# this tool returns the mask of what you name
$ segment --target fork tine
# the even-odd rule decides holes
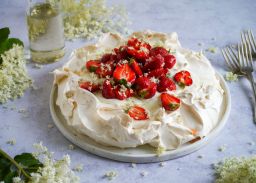
[[[243,46],[245,51],[245,52],[244,58],[245,57],[244,63],[245,61],[245,66],[249,66],[250,62],[249,64],[249,58],[248,53],[249,55],[248,51],[248,47],[250,47],[249,43],[247,41]]]
[[[237,57],[235,53],[236,52],[234,52],[232,47],[227,47],[226,50],[230,57],[233,62],[234,65],[239,68],[240,65],[239,64],[238,58]]]
[[[251,47],[249,44],[248,49],[248,54],[249,60],[248,58],[249,65],[252,69],[253,67],[253,61],[252,56]]]
[[[236,67],[232,64],[228,55],[225,49],[222,49],[222,53],[224,57],[226,63],[231,70],[234,71],[236,70]]]
[[[250,30],[252,29],[248,30],[249,39],[251,43],[253,51],[256,52],[256,45],[254,36],[252,30]]]
[[[243,67],[243,49],[241,45],[239,43],[238,46],[238,56],[241,67]]]

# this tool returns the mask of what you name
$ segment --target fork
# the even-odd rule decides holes
[[[254,82],[253,73],[254,69],[253,66],[253,62],[251,48],[250,44],[247,39],[242,39],[242,44],[240,45],[238,45],[238,59],[240,67],[241,72],[244,73],[245,73],[245,75],[249,80],[251,84],[253,91],[253,119],[255,124],[256,122],[256,88]],[[242,36],[243,38],[243,34],[242,32]]]
[[[241,32],[241,36],[242,42],[243,44],[247,42],[247,45],[251,45],[250,46],[252,50],[252,55],[256,55],[256,43],[253,33],[251,29]]]

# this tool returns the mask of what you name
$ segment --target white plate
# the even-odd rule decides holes
[[[224,126],[226,122],[230,112],[231,101],[230,94],[228,87],[225,82],[223,78],[220,74],[216,74],[224,91],[223,112],[217,125],[206,137],[192,144],[186,144],[175,150],[167,151],[158,156],[154,152],[152,147],[148,145],[145,145],[135,148],[122,149],[113,147],[108,147],[97,143],[92,139],[84,135],[78,134],[72,129],[72,127],[68,126],[66,121],[64,117],[61,113],[59,108],[56,104],[57,94],[57,89],[56,85],[54,85],[51,92],[50,101],[50,108],[51,114],[55,124],[62,134],[69,140],[76,145],[85,150],[91,153],[96,155],[114,160],[125,162],[141,163],[158,162],[172,159],[180,157],[186,155],[195,151],[207,144],[214,139]]]

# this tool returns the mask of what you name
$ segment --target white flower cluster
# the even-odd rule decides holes
[[[0,55],[2,60],[2,62],[0,65],[0,103],[5,103],[9,99],[14,99],[23,95],[24,91],[30,86],[32,82],[27,73],[26,68],[26,62],[24,58],[24,56],[23,47],[18,45],[13,45],[13,47],[9,50]]]
[[[59,2],[62,10],[64,14],[64,23],[65,35],[67,39],[81,38],[94,38],[106,32],[114,32],[127,33],[126,25],[129,23],[127,19],[126,11],[122,7],[118,6],[113,7],[109,8],[105,5],[105,0],[78,0],[80,1],[74,0],[47,0],[53,5]]]
[[[216,183],[248,183],[255,182],[256,180],[256,156],[252,156],[254,157],[246,158],[229,158],[225,160],[221,163],[217,165],[215,165],[216,175]]]
[[[227,72],[225,75],[225,79],[230,82],[235,81],[239,80],[238,79],[238,75],[233,73],[234,72]]]
[[[54,160],[52,156],[54,154],[50,152],[49,152],[47,148],[40,142],[39,144],[34,144],[35,149],[36,147],[36,151],[33,155],[37,157],[37,158],[41,158],[44,166],[39,168],[37,173],[31,173],[31,181],[30,179],[28,183],[74,183],[79,183],[80,181],[79,177],[75,175],[75,173],[71,170],[70,165],[70,159],[69,155],[65,155],[61,160]],[[13,180],[13,182],[18,183],[23,183],[23,181],[16,177]]]

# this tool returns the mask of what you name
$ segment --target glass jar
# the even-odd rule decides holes
[[[49,63],[54,62],[58,60],[65,55],[65,51],[64,49],[65,45],[63,21],[62,15],[60,11],[60,7],[58,3],[54,4],[51,3],[47,0],[29,0],[27,14],[27,18],[28,32],[30,44],[30,48],[31,56],[32,61],[39,63]]]

